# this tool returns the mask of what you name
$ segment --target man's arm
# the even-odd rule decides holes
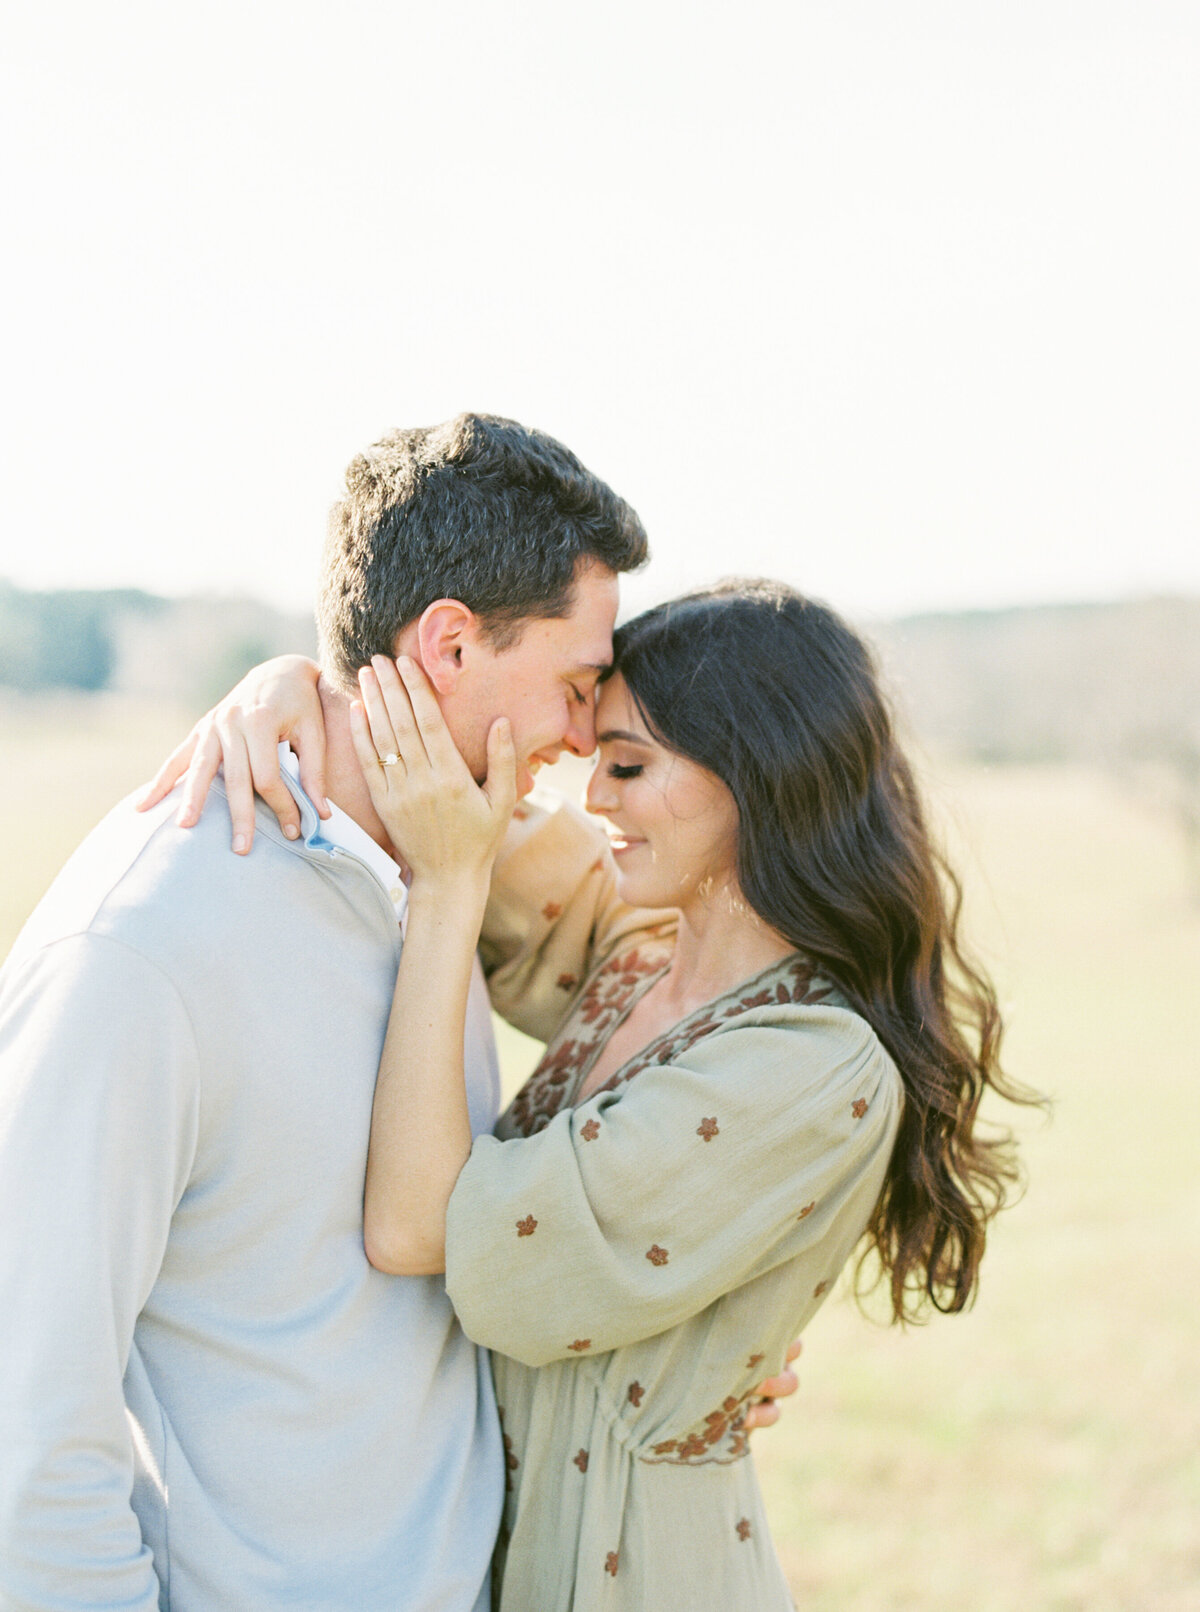
[[[157,1608],[159,1583],[132,1504],[133,1449],[122,1384],[137,1320],[160,1267],[172,1213],[185,1186],[196,1141],[197,1063],[191,1026],[175,988],[153,964],[116,940],[78,934],[9,964],[0,978],[0,1460],[0,1604],[14,1612]]]

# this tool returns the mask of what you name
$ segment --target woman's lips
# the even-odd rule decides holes
[[[645,844],[644,840],[622,835],[609,835],[609,847],[615,857]]]

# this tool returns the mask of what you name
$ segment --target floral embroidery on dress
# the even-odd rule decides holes
[[[550,1048],[511,1105],[508,1117],[517,1132],[528,1137],[543,1128],[562,1106],[564,1088],[581,1073],[600,1048],[616,1018],[625,1014],[635,994],[669,963],[673,943],[650,934],[647,943],[604,962],[585,987],[570,1018],[571,1035]],[[579,982],[574,975],[562,974],[557,981],[559,988],[570,992]],[[581,1134],[593,1141],[597,1132],[589,1133],[585,1127]]]
[[[580,1133],[584,1140],[593,1141],[599,1136],[601,1127],[597,1119],[591,1118],[580,1129]]]
[[[748,1436],[745,1430],[744,1402],[751,1396],[749,1391],[738,1398],[729,1395],[718,1409],[706,1414],[703,1427],[694,1429],[681,1438],[671,1438],[652,1444],[650,1454],[640,1458],[647,1464],[729,1464],[745,1456],[749,1450]]]
[[[748,1518],[742,1517],[736,1525],[736,1532],[739,1539],[743,1542],[747,1541],[751,1538],[752,1532],[752,1526]]]
[[[589,1454],[586,1449],[581,1448],[573,1459],[573,1463],[581,1473],[586,1473],[588,1468]]]
[[[852,1104],[852,1114],[855,1119],[861,1119],[866,1113],[869,1105],[865,1099],[859,1098]]]
[[[813,965],[802,957],[798,956],[782,966],[783,976],[777,984],[729,1001],[723,998],[700,1010],[651,1043],[596,1090],[613,1090],[630,1081],[645,1069],[674,1062],[701,1039],[731,1020],[754,1008],[779,1004],[814,1004],[825,1000],[834,994],[832,986],[818,976]]]
[[[619,1556],[618,1552],[611,1551],[607,1553],[605,1568],[605,1572],[615,1578],[618,1572]]]
[[[538,1222],[531,1214],[525,1218],[516,1222],[516,1226],[518,1237],[524,1237],[531,1236],[537,1228]]]
[[[763,1362],[765,1355],[761,1353],[752,1353],[749,1358],[747,1364],[747,1370],[753,1370]]]
[[[706,1143],[710,1141],[719,1134],[719,1128],[715,1117],[702,1119],[696,1134],[702,1137]]]
[[[653,1265],[659,1267],[667,1265],[669,1256],[667,1250],[656,1243],[646,1252],[645,1258]]]
[[[511,1105],[506,1120],[515,1132],[529,1137],[544,1128],[563,1105],[564,1089],[587,1068],[613,1029],[649,985],[669,966],[674,947],[673,926],[665,924],[649,928],[637,945],[603,961],[583,987],[568,1021],[570,1036],[552,1046]],[[699,1040],[749,1010],[780,1004],[815,1004],[835,995],[833,986],[818,976],[811,963],[798,955],[769,971],[778,977],[773,984],[707,1005],[647,1046],[597,1090],[615,1091],[645,1069],[673,1062]],[[560,975],[558,985],[569,992],[579,983],[574,975]],[[720,1133],[714,1116],[709,1131],[699,1131],[706,1142]],[[580,1131],[586,1140],[595,1139],[585,1126]]]
[[[562,915],[563,908],[560,903],[552,901],[548,901],[541,910],[542,917],[548,921],[552,922]]]
[[[571,1351],[581,1353],[591,1348],[591,1340],[590,1339],[576,1339],[568,1346]]]
[[[638,1381],[635,1381],[629,1385],[627,1393],[628,1400],[635,1408],[639,1408],[646,1391]]]
[[[803,1220],[812,1212],[815,1207],[815,1199],[802,1208],[797,1217],[798,1220]]]

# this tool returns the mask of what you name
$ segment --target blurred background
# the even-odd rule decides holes
[[[351,455],[390,425],[432,423],[468,407],[512,415],[562,437],[643,514],[655,558],[624,590],[627,610],[730,572],[777,575],[839,607],[877,643],[939,821],[967,882],[969,923],[1008,1007],[1010,1069],[1055,1098],[1052,1121],[1020,1117],[1029,1190],[996,1225],[975,1311],[902,1335],[832,1300],[806,1337],[800,1394],[756,1449],[778,1545],[800,1606],[828,1612],[1124,1612],[1200,1606],[1200,1398],[1194,1369],[1200,1225],[1200,502],[1194,463],[1200,424],[1199,11],[1189,2],[838,3],[551,6],[216,3],[191,11],[123,0],[102,8],[50,1],[9,16],[0,64],[0,140],[8,245],[0,271],[0,826],[9,849],[0,890],[0,955],[82,833],[155,766],[198,711],[263,654],[312,646],[310,602],[326,512]],[[517,1081],[537,1049],[506,1036],[507,1079]]]

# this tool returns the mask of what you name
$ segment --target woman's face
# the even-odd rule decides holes
[[[687,907],[729,890],[735,882],[737,811],[731,792],[713,773],[660,745],[650,734],[619,672],[600,688],[596,712],[598,757],[587,791],[587,809],[608,819],[619,896],[630,905],[653,907]]]

